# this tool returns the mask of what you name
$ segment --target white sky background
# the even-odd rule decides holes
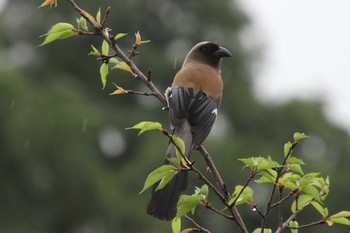
[[[256,93],[259,99],[276,102],[285,101],[291,98],[299,96],[306,98],[320,98],[326,104],[325,109],[327,116],[338,125],[344,126],[350,133],[350,0],[239,0],[239,2],[252,21],[252,31],[258,42],[263,44],[263,57],[254,75]]]

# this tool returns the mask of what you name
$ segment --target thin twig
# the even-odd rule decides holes
[[[283,198],[283,187],[279,187],[279,201],[280,199],[278,206],[278,218],[279,226],[281,226],[283,222],[282,206],[282,202],[281,201]]]
[[[108,6],[105,13],[104,17],[101,24],[101,27],[104,28],[107,21],[108,16],[109,16],[111,8]]]
[[[296,146],[299,143],[295,141],[291,146],[289,149],[289,150],[284,158],[284,159],[281,165],[277,170],[277,173],[274,186],[273,187],[267,203],[266,206],[264,216],[266,216],[262,219],[261,228],[261,232],[263,232],[265,227],[265,223],[266,217],[272,208],[271,205],[274,196],[275,190],[276,192],[277,184],[279,179],[282,175],[285,168],[284,167],[287,161],[287,160],[291,155],[293,150]]]
[[[293,229],[301,229],[310,227],[318,225],[321,225],[326,223],[326,219],[322,219],[318,221],[317,221],[307,224],[296,227],[289,227],[289,226],[286,228]]]
[[[207,150],[202,146],[204,145],[201,145],[197,148],[196,148],[202,155],[206,162],[211,172],[215,179],[217,184],[220,188],[225,196],[225,197],[227,201],[230,199],[230,195],[227,189],[226,185],[223,180],[214,163],[210,155]]]
[[[205,228],[201,226],[193,219],[187,215],[184,215],[186,219],[190,221],[197,229],[197,232],[203,232],[210,233],[210,231]]]
[[[252,211],[256,211],[262,218],[266,218],[265,217],[263,213],[258,207],[256,204],[253,209],[255,209]]]
[[[146,92],[142,92],[131,90],[126,90],[127,93],[125,94],[133,94],[137,95],[150,96],[157,96],[153,93]]]
[[[208,209],[209,209],[218,214],[228,219],[233,220],[233,216],[228,215],[221,211],[215,208],[209,203],[205,203],[204,206]]]
[[[235,198],[231,205],[232,206],[234,206],[241,195],[246,188],[249,184],[252,179],[256,176],[257,172],[256,170],[252,170],[252,171],[249,178],[248,179],[243,187]]]
[[[313,200],[314,202],[314,199],[311,200],[307,202],[299,209],[293,212],[293,214],[284,222],[283,223],[281,226],[279,226],[275,233],[279,233],[284,229],[288,227],[290,222],[294,219],[295,219],[296,215],[309,205],[310,205]]]
[[[292,196],[294,195],[292,194],[295,194],[292,190],[288,195],[281,199],[277,202],[273,204],[271,204],[271,208],[275,208],[274,207],[281,204]]]

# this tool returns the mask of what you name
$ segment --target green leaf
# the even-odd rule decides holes
[[[102,47],[102,55],[108,56],[109,52],[109,45],[107,41],[105,40],[103,40]]]
[[[117,40],[129,34],[125,33],[119,33],[115,36],[115,40]]]
[[[180,233],[181,229],[181,218],[174,218],[172,221],[172,232],[175,233]]]
[[[318,189],[313,186],[309,185],[307,185],[303,187],[302,190],[302,191],[311,196],[315,198],[316,200],[321,201],[320,196],[319,198],[319,193]]]
[[[170,181],[172,177],[176,174],[176,168],[172,165],[162,165],[162,166],[158,168],[149,174],[144,184],[144,186],[142,190],[141,190],[139,194],[143,193],[144,191],[159,181],[161,181],[157,188],[157,190],[160,184],[161,186],[161,182],[163,187],[167,184],[166,181]],[[170,179],[168,178],[171,177]],[[163,184],[162,182],[163,180]]]
[[[117,64],[121,62],[116,58],[110,58],[109,61],[111,63]]]
[[[96,20],[98,24],[101,24],[101,9],[100,7],[96,15]]]
[[[276,168],[280,166],[277,162],[272,160],[270,156],[268,156],[267,159],[260,160],[262,161],[257,165],[257,169],[258,171],[267,170],[274,168]]]
[[[181,138],[174,135],[171,136],[171,137],[173,141],[176,146],[176,154],[179,159],[182,160],[182,155],[185,155],[185,144],[183,140]],[[179,147],[180,152],[178,150]],[[179,153],[181,152],[181,154]]]
[[[322,206],[319,202],[315,201],[312,201],[311,204],[322,216],[324,218],[326,218],[328,215],[328,210],[327,208]]]
[[[38,46],[41,46],[47,44],[59,39],[65,39],[75,35],[74,31],[74,26],[68,23],[58,23],[54,25],[53,25],[47,33],[39,37],[45,37],[44,41]]]
[[[172,170],[168,172],[164,174],[164,175],[161,179],[155,191],[157,191],[163,189],[170,181],[176,174],[177,172],[174,170]]]
[[[196,187],[195,192],[195,194],[201,195],[206,199],[208,197],[209,189],[207,185],[206,184],[204,185],[200,188]]]
[[[255,180],[256,183],[274,183],[276,182],[277,172],[275,170],[271,169],[267,169],[267,170],[259,172],[259,173],[261,176],[260,178]]]
[[[162,125],[158,122],[157,122],[144,121],[137,124],[132,127],[126,128],[126,130],[133,129],[139,129],[140,131],[138,135],[142,134],[144,132],[152,130],[158,130],[162,128]]]
[[[175,165],[176,167],[180,167],[180,162],[179,158],[175,157],[169,158],[167,157],[166,159],[171,163]]]
[[[298,132],[294,133],[293,137],[295,141],[299,141],[306,138],[309,138],[309,136],[304,133],[301,133]]]
[[[295,190],[297,187],[297,183],[300,178],[300,175],[294,173],[288,172],[287,172],[278,180],[278,184],[283,186],[291,190]]]
[[[57,7],[57,0],[46,0],[38,7],[40,8],[46,6],[50,6],[51,9],[52,5],[56,5],[54,6]]]
[[[329,217],[332,219],[335,218],[347,217],[350,217],[350,211],[342,211],[340,212],[335,214]]]
[[[102,84],[102,89],[104,89],[107,81],[107,76],[109,71],[108,69],[108,65],[105,63],[103,63],[100,68],[100,73]]]
[[[297,210],[301,209],[304,205],[313,200],[313,197],[309,195],[303,194],[299,196],[298,201],[298,206],[296,205],[296,201],[294,200],[291,207],[291,211],[294,213]]]
[[[298,164],[289,164],[287,165],[290,171],[291,170],[297,172],[301,174],[305,174],[304,173],[300,165]]]
[[[232,197],[228,203],[229,205],[233,204],[234,200],[238,197],[237,201],[236,201],[235,205],[246,204],[244,203],[249,203],[253,202],[253,196],[254,192],[253,189],[248,186],[247,185],[241,194],[240,194],[239,198],[238,195],[242,190],[245,187],[241,185],[237,185],[235,188],[234,193],[233,191]]]
[[[349,225],[350,227],[350,220],[346,218],[342,217],[340,218],[331,218],[331,221],[334,223],[346,225]]]
[[[92,45],[91,44],[92,50],[88,55],[100,56],[101,55],[99,51]]]
[[[316,177],[320,174],[318,173],[309,173],[305,175],[299,180],[299,187],[301,187],[301,188],[308,185],[313,185],[316,179],[317,181],[317,178]]]
[[[285,157],[289,155],[290,152],[292,147],[292,143],[291,142],[287,142],[286,144],[285,142],[284,149],[284,155]]]
[[[346,218],[332,218],[328,220],[330,223],[327,222],[329,226],[333,225],[333,223],[336,223],[350,226],[350,220]]]
[[[133,73],[130,67],[124,62],[120,62],[115,65],[117,66],[115,66],[111,69],[115,69],[116,68],[121,69],[125,71],[130,72],[132,75]]]
[[[88,28],[86,20],[84,17],[79,17],[81,18],[77,19],[76,20],[79,26],[80,27],[85,30],[88,31]]]
[[[205,198],[201,195],[195,194],[191,195],[181,195],[179,200],[177,204],[178,204],[178,211],[176,215],[176,218],[179,218],[191,211],[193,214],[195,209]]]
[[[261,228],[257,228],[252,232],[255,233],[261,233]],[[263,233],[272,233],[272,230],[270,229],[264,229]]]
[[[95,25],[96,23],[96,21],[92,15],[87,12],[83,10],[82,11]]]
[[[245,165],[245,167],[249,167],[252,169],[257,169],[258,171],[267,170],[273,168],[279,167],[280,165],[276,162],[272,160],[270,156],[269,156],[266,158],[259,156],[260,157],[256,157],[239,159],[239,161],[243,162]]]
[[[304,162],[302,160],[295,157],[294,156],[290,156],[287,160],[287,164],[291,164],[304,165]]]
[[[299,225],[297,221],[293,220],[289,223],[289,227],[293,228],[297,228]],[[298,233],[298,229],[291,229],[291,233]]]

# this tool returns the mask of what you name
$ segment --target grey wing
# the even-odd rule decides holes
[[[191,130],[193,135],[193,145],[200,145],[206,138],[210,132],[213,125],[216,119],[217,114],[217,110],[219,106],[221,101],[221,97],[211,97],[205,94],[204,92],[190,88],[172,87],[171,92],[169,98],[169,106],[170,120],[173,127],[180,127],[186,119],[191,126]]]

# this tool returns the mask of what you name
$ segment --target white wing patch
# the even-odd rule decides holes
[[[213,115],[214,113],[217,117],[217,108],[215,108],[212,112]]]

